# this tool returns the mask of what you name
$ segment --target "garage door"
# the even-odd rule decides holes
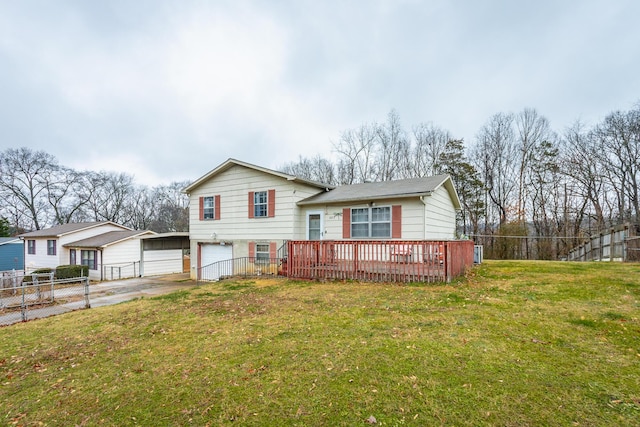
[[[202,265],[200,280],[217,280],[222,276],[229,276],[233,275],[233,267],[231,262],[220,262],[232,259],[232,246],[226,245],[203,244],[201,247],[201,267]]]

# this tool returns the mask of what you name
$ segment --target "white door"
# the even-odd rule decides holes
[[[308,211],[307,214],[307,240],[322,240],[324,233],[324,211]]]
[[[229,276],[233,275],[232,256],[232,245],[208,244],[202,244],[200,247],[201,252],[200,279],[203,280],[217,280],[222,276]]]

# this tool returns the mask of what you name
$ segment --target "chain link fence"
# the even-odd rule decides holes
[[[53,273],[26,274],[21,271],[2,272],[0,279],[0,325],[7,325],[19,322],[53,315],[84,308],[90,308],[89,295],[89,277],[83,277],[60,279],[55,279]]]

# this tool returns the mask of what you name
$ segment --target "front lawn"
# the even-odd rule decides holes
[[[198,426],[227,424],[283,426],[336,425],[445,425],[494,426],[553,425],[600,426],[640,424],[640,265],[612,263],[505,262],[488,261],[460,282],[445,285],[423,284],[402,285],[349,282],[316,283],[280,280],[224,281],[181,292],[0,328],[0,424],[13,425]]]

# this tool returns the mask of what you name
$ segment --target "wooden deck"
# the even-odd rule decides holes
[[[389,282],[445,282],[465,273],[473,264],[473,241],[289,241],[288,246],[288,256],[286,268],[287,276],[293,278],[316,279],[359,280]]]

